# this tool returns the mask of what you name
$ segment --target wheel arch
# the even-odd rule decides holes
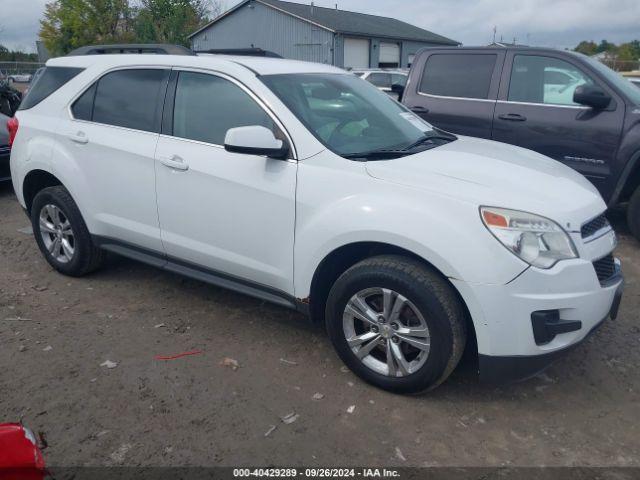
[[[361,241],[346,244],[336,248],[325,256],[320,262],[315,270],[311,281],[309,297],[303,300],[309,304],[309,315],[313,323],[324,324],[325,305],[331,288],[337,279],[348,269],[357,263],[367,258],[382,255],[399,255],[419,261],[427,268],[435,272],[452,287],[465,312],[465,320],[468,332],[467,349],[473,349],[477,355],[477,344],[474,324],[468,307],[463,297],[456,287],[444,273],[425,258],[405,248],[388,243],[375,241]]]
[[[33,169],[24,178],[22,186],[22,193],[27,211],[30,215],[33,201],[38,192],[39,192],[45,188],[58,185],[63,185],[62,181],[59,178],[47,171],[39,169]]]

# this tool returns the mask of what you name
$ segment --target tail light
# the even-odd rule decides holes
[[[9,133],[9,146],[12,146],[13,143],[17,134],[19,123],[18,119],[14,116],[9,119],[6,125],[7,125],[7,129]]]

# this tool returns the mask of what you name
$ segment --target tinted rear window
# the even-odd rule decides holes
[[[467,98],[487,99],[497,56],[492,54],[436,54],[429,57],[426,64],[420,86],[420,92],[434,95],[443,96]]]
[[[94,100],[92,118],[94,122],[152,132],[159,132],[161,107],[164,99],[164,92],[169,73],[167,70],[157,69],[135,69],[118,71],[107,74],[99,80]],[[80,115],[86,115],[87,111],[82,98],[83,102],[78,107]]]
[[[42,101],[84,70],[82,68],[62,67],[46,67],[35,79],[24,99],[22,101],[19,110],[25,110],[33,107]]]

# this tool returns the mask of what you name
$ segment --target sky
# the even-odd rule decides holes
[[[564,48],[574,47],[582,40],[598,41],[605,39],[616,44],[640,38],[640,0],[315,0],[316,5],[334,8],[336,1],[340,9],[393,17],[456,40],[466,45],[484,45],[493,41],[493,27],[497,27],[497,40],[512,41],[531,45]],[[0,44],[12,49],[35,51],[35,42],[45,3],[51,0],[0,0]],[[225,0],[226,8],[234,6],[239,0]],[[294,0],[298,3],[311,3],[298,0]]]

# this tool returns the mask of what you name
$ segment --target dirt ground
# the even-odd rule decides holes
[[[20,231],[29,225],[8,184],[0,185],[0,422],[22,420],[35,431],[45,432],[49,445],[44,454],[49,465],[208,466],[329,465],[462,466],[538,465],[569,466],[640,466],[640,324],[640,244],[626,233],[620,212],[613,215],[621,240],[617,253],[623,261],[627,288],[618,320],[608,322],[585,343],[538,377],[516,385],[497,388],[479,385],[471,362],[465,362],[443,386],[425,397],[396,396],[364,384],[342,366],[321,329],[311,326],[300,315],[233,293],[113,256],[101,271],[82,279],[66,278],[54,272],[42,258],[31,235]],[[166,362],[153,359],[157,355],[167,355],[200,349],[203,353]],[[239,369],[220,365],[225,356],[238,361]],[[291,412],[300,416],[287,425],[280,419]],[[107,360],[118,364],[114,369],[101,366]]]

